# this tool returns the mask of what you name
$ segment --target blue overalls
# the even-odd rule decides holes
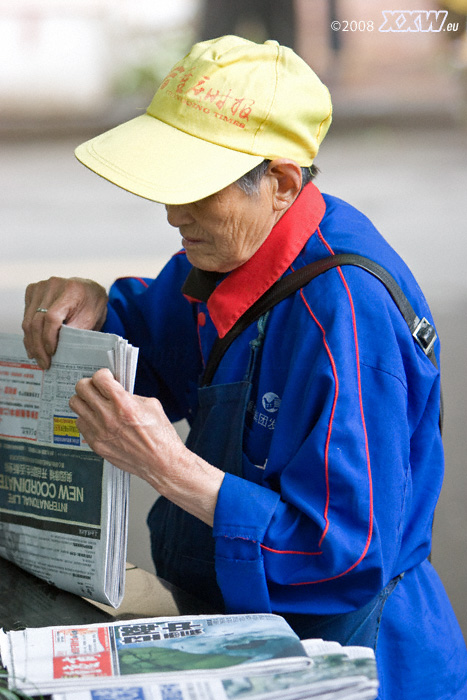
[[[215,561],[215,543],[212,533],[212,528],[161,496],[155,503],[148,516],[148,524],[150,529],[152,554],[158,576],[174,586],[173,594],[181,614],[209,612],[227,612],[221,592],[216,580]],[[242,446],[246,411],[251,391],[254,372],[261,349],[268,313],[258,321],[259,336],[250,343],[250,358],[245,376],[242,381],[229,384],[203,386],[198,389],[199,408],[186,444],[188,448],[210,463],[226,472],[242,477]],[[347,644],[367,646],[376,649],[378,631],[384,604],[402,576],[397,576],[373,599],[362,608],[349,613],[333,615],[281,614],[301,638],[321,638]],[[201,606],[194,610],[192,596],[201,602]],[[252,585],[252,595],[258,596],[257,588]],[[183,591],[189,594],[185,599]]]

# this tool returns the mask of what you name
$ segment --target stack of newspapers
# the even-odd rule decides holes
[[[20,631],[0,632],[0,649],[2,662],[8,673],[9,690],[32,695],[52,694],[54,700],[230,700],[240,698],[256,700],[296,700],[310,698],[326,700],[374,700],[379,692],[374,654],[371,649],[360,647],[342,647],[338,643],[312,639],[302,643],[282,617],[266,614],[153,618],[80,626],[32,628]]]
[[[28,358],[20,335],[0,334],[0,556],[62,589],[118,608],[124,593],[128,513],[129,475],[109,464],[90,449],[77,429],[76,418],[68,404],[79,378],[92,376],[95,371],[104,367],[109,368],[125,389],[132,391],[136,372],[137,350],[118,336],[63,326],[50,369],[42,370],[35,361]]]

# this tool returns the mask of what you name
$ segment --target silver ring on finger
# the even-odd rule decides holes
[[[45,313],[49,312],[48,311],[48,309],[40,307],[39,306],[36,310],[36,312]]]

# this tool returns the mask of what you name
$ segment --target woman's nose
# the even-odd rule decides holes
[[[165,205],[167,216],[168,223],[173,226],[177,228],[181,226],[186,224],[193,223],[194,219],[189,212],[187,205]]]

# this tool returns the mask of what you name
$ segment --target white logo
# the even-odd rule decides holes
[[[447,22],[448,10],[382,10],[384,21],[378,29],[379,32],[457,32],[459,28],[459,22]],[[345,32],[372,32],[376,29],[374,20],[354,20],[333,20],[330,24],[332,31],[336,32],[340,31]]]
[[[379,32],[439,32],[443,30],[452,30],[451,24],[443,28],[448,12],[447,10],[411,11],[406,11],[383,10],[384,23],[379,27]]]
[[[279,407],[280,407],[281,401],[280,397],[276,394],[272,392],[268,392],[262,396],[262,405],[264,409],[270,413],[274,413],[278,411]]]

